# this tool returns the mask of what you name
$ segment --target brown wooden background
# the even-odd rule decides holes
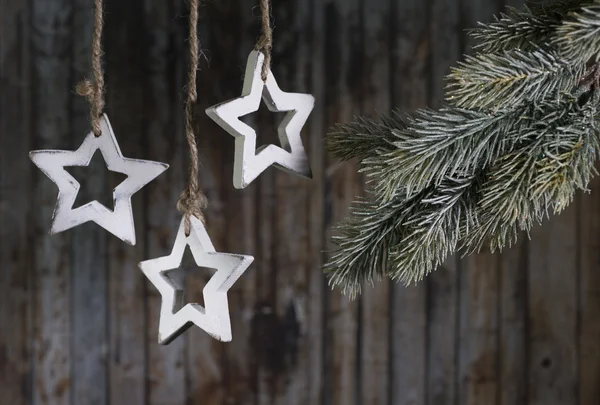
[[[28,159],[27,151],[38,148],[77,148],[88,130],[88,105],[71,90],[90,70],[92,0],[0,0],[0,405],[103,405],[132,404],[175,405],[322,405],[465,405],[600,405],[600,180],[594,181],[592,195],[579,195],[570,210],[534,231],[532,237],[501,256],[485,254],[459,261],[454,259],[415,288],[381,282],[353,303],[328,288],[320,271],[331,225],[344,217],[348,203],[364,189],[353,163],[339,165],[324,152],[323,137],[332,123],[398,106],[407,109],[440,104],[444,73],[470,46],[463,29],[490,17],[505,5],[499,0],[274,0],[275,42],[274,72],[284,90],[313,93],[318,103],[303,134],[315,177],[310,182],[271,168],[244,191],[232,187],[233,139],[203,114],[205,107],[240,94],[244,62],[259,33],[258,11],[253,0],[210,0],[203,5],[199,34],[211,65],[203,61],[199,77],[198,129],[203,165],[201,182],[210,197],[209,230],[217,250],[253,254],[257,260],[230,292],[234,342],[223,345],[195,328],[165,348],[156,344],[159,296],[138,270],[137,262],[169,253],[180,218],[174,206],[186,175],[182,115],[187,59],[187,6],[182,0],[106,0],[105,45],[108,113],[125,156],[168,162],[172,168],[134,197],[138,245],[131,248],[92,223],[52,237],[46,235],[58,190]],[[84,173],[82,196],[89,198],[108,187],[108,177],[100,164]],[[275,140],[274,119],[263,111],[251,117],[265,143]],[[197,279],[189,288],[197,294],[203,286]]]

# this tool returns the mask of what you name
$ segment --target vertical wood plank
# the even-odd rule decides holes
[[[527,300],[527,277],[528,255],[528,243],[527,236],[523,234],[517,244],[506,250],[500,255],[500,343],[500,378],[501,382],[500,405],[523,405],[527,403]]]
[[[524,405],[528,403],[527,394],[527,321],[527,277],[528,255],[528,241],[527,236],[523,234],[515,245],[505,250],[500,256],[500,348],[500,381],[501,387],[499,405]],[[524,4],[524,0],[505,0],[505,6],[519,7]]]
[[[399,405],[426,404],[427,360],[427,280],[418,284],[406,287],[400,283],[391,284],[391,329],[390,341],[391,354],[390,403]],[[390,66],[391,108],[410,111],[427,105],[430,42],[428,27],[427,2],[420,0],[411,1],[392,1],[388,23],[392,31],[390,38],[392,42]]]
[[[31,179],[32,165],[27,156],[31,141],[30,70],[30,8],[28,2],[2,2],[0,6],[0,223],[0,323],[3,330],[0,336],[0,379],[1,401],[8,404],[21,405],[30,404],[32,392],[31,379],[32,375],[31,348],[32,336],[31,309],[33,262],[30,252]]]
[[[108,241],[108,281],[109,325],[108,391],[107,396],[109,405],[145,404],[146,324],[144,293],[144,277],[137,267],[138,262],[146,259],[144,255],[146,238],[144,234],[145,197],[146,190],[154,188],[154,181],[135,194],[132,200],[137,239],[136,246],[131,247],[112,237]],[[107,112],[123,153],[126,157],[142,159],[153,158],[148,155],[143,122],[145,118],[143,110],[146,66],[145,61],[146,51],[144,39],[143,8],[143,0],[124,1],[107,0],[105,4],[106,12],[104,33],[107,93]]]
[[[144,24],[147,28],[147,55],[146,60],[148,73],[145,94],[145,130],[148,142],[147,158],[170,164],[170,168],[153,182],[154,187],[147,189],[146,258],[153,258],[170,254],[181,218],[176,208],[176,203],[184,185],[184,161],[182,145],[184,137],[182,130],[183,108],[181,91],[184,87],[183,74],[184,68],[182,59],[185,51],[187,42],[176,24],[182,13],[182,3],[177,0],[145,0]],[[161,298],[154,286],[146,282],[148,321],[147,326],[148,352],[148,404],[153,405],[183,405],[186,401],[184,355],[185,337],[180,337],[165,347],[157,344],[159,315]]]
[[[321,0],[311,0],[310,5],[310,16],[312,23],[310,31],[301,43],[301,57],[307,76],[298,78],[298,82],[307,83],[315,99],[315,106],[308,123],[308,136],[305,140],[313,174],[313,178],[309,186],[308,217],[308,259],[306,268],[308,289],[307,328],[306,339],[308,361],[306,371],[308,375],[308,404],[325,405],[325,355],[329,349],[325,347],[325,321],[327,293],[326,282],[322,269],[325,257],[325,222],[326,218],[325,207],[325,151],[323,126],[325,122],[325,44],[323,40],[325,9]]]
[[[576,197],[580,199],[579,230],[580,234],[579,239],[580,274],[579,285],[579,306],[580,316],[578,328],[579,334],[578,340],[579,348],[579,405],[600,403],[600,272],[598,266],[600,262],[600,178],[596,177],[588,186],[592,191],[591,195],[581,193]]]
[[[244,224],[253,217],[245,207],[246,197],[232,187],[231,174],[233,155],[233,138],[210,120],[203,111],[215,103],[239,96],[241,89],[240,73],[242,60],[239,56],[240,36],[239,28],[241,24],[237,1],[208,2],[201,10],[199,26],[199,39],[210,58],[210,66],[205,58],[200,58],[200,68],[198,72],[199,96],[197,105],[196,124],[200,158],[202,163],[200,182],[210,202],[206,212],[208,231],[216,249],[225,252],[252,254],[248,235],[255,229]],[[187,373],[188,389],[188,404],[220,404],[225,403],[252,404],[252,397],[248,383],[248,340],[248,321],[243,316],[245,308],[245,287],[254,270],[252,265],[229,291],[228,297],[233,337],[232,342],[219,343],[200,329],[193,328],[187,332],[188,346],[187,354],[189,361]],[[205,283],[191,283],[186,286],[191,298],[201,296]]]
[[[307,334],[310,321],[308,309],[309,294],[309,259],[307,255],[309,248],[309,191],[313,180],[299,177],[279,170],[275,172],[275,183],[276,213],[275,222],[276,244],[275,267],[277,272],[276,299],[275,306],[279,327],[279,353],[275,353],[281,360],[280,364],[283,377],[279,382],[274,403],[284,405],[298,405],[308,403],[310,394],[308,365],[310,351],[317,349],[308,346]],[[276,30],[274,44],[275,58],[273,69],[281,89],[288,92],[308,93],[309,89],[305,80],[308,66],[307,55],[302,53],[302,45],[308,43],[311,23],[310,2],[299,2],[288,0],[273,5],[273,17],[276,27],[286,27],[286,30]],[[306,124],[302,131],[303,145],[307,147],[308,129]],[[319,299],[318,294],[314,299]]]
[[[106,403],[107,385],[106,355],[107,351],[107,238],[111,235],[92,221],[72,229],[71,250],[72,319],[72,343],[71,348],[73,397],[82,402],[97,405]],[[85,97],[74,95],[72,91],[78,81],[91,76],[91,45],[94,28],[94,15],[93,2],[89,0],[75,0],[73,4],[72,25],[72,43],[71,82],[68,90],[74,99],[71,103],[71,144],[73,150],[77,149],[91,129],[89,118],[89,105]],[[103,159],[95,160],[86,168],[81,168],[77,173],[85,173],[85,178],[77,178],[81,186],[78,196],[84,204],[94,199],[98,189],[106,190],[107,170]],[[118,140],[120,133],[115,129]]]
[[[576,324],[577,320],[577,255],[576,208],[574,204],[562,213],[532,231],[529,254],[528,290],[529,297],[528,304],[530,334],[528,363],[529,379],[529,405],[569,405],[578,403],[576,394],[578,377]]]
[[[35,292],[34,297],[35,328],[34,337],[34,353],[35,367],[33,401],[34,405],[65,405],[70,403],[71,389],[71,359],[70,354],[71,332],[71,319],[69,267],[70,232],[49,236],[48,232],[57,196],[57,187],[35,168],[33,201],[37,202],[33,217],[35,234],[34,243]],[[49,2],[45,0],[32,0],[32,22],[33,106],[33,130],[36,136],[33,148],[69,149],[70,143],[70,122],[69,118],[71,94],[70,80],[71,62],[70,48],[73,35],[70,24],[73,9],[70,1],[66,0]]]
[[[361,322],[360,327],[361,341],[360,368],[361,400],[363,405],[387,404],[389,395],[388,389],[390,364],[389,359],[390,280],[383,279],[372,286],[365,287],[361,299]],[[362,22],[363,27],[361,71],[356,79],[359,83],[363,80],[362,115],[376,117],[380,111],[388,111],[390,107],[390,29],[388,24],[390,13],[390,2],[386,0],[371,0],[362,3]]]
[[[499,322],[498,318],[499,308],[499,257],[482,249],[482,253],[463,259],[460,264],[461,273],[460,277],[459,354],[459,404],[497,404],[500,392],[499,377]],[[461,4],[462,29],[474,28],[479,21],[489,21],[501,8],[502,4],[497,0],[477,0]],[[468,37],[464,42],[463,53],[471,53],[472,39]]]
[[[427,309],[428,313],[427,370],[427,405],[454,405],[458,396],[458,351],[458,306],[460,277],[457,256],[450,256],[442,267],[428,276],[427,283],[428,295]],[[430,7],[430,77],[429,102],[433,108],[439,107],[444,98],[445,75],[461,56],[462,33],[456,28],[460,26],[460,0],[430,0]]]
[[[326,116],[325,131],[329,130],[335,123],[351,121],[352,117],[360,112],[360,77],[359,64],[362,57],[361,40],[360,4],[358,0],[330,0],[325,3],[325,36],[325,96]],[[358,301],[351,301],[336,288],[329,295],[327,323],[327,342],[330,351],[327,368],[331,380],[328,384],[330,390],[327,394],[327,404],[351,404],[358,400],[357,395],[359,391],[358,358]],[[341,164],[333,158],[327,158],[325,191],[326,207],[325,224],[328,228],[343,219],[352,200],[362,192],[363,181],[360,175],[356,173],[357,167],[351,162]]]
[[[459,371],[460,379],[459,404],[496,404],[499,393],[498,358],[498,257],[489,253],[482,253],[462,261],[460,315],[459,356]]]

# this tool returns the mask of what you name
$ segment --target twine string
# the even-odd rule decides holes
[[[200,187],[198,182],[199,172],[199,163],[198,152],[193,123],[194,113],[194,109],[197,99],[197,76],[199,52],[199,43],[197,34],[198,12],[198,0],[190,0],[189,34],[190,52],[190,67],[188,81],[188,95],[185,110],[185,122],[186,138],[189,149],[190,162],[189,179],[187,187],[180,196],[177,205],[178,210],[183,213],[185,220],[185,234],[189,237],[190,229],[190,218],[193,216],[205,222],[203,211],[207,205],[207,199]]]
[[[105,105],[104,96],[104,77],[102,67],[102,44],[101,44],[104,21],[103,14],[103,0],[95,0],[95,14],[94,29],[92,43],[92,61],[93,81],[85,79],[76,86],[76,93],[87,98],[90,105],[90,115],[93,133],[98,138],[101,134],[101,129],[100,120]]]
[[[262,30],[262,34],[257,43],[255,49],[262,52],[264,55],[264,62],[262,67],[261,76],[263,82],[266,82],[271,64],[271,58],[273,38],[273,31],[271,26],[270,15],[271,12],[270,7],[270,0],[260,0]]]

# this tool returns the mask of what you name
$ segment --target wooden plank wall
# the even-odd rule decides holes
[[[56,187],[29,162],[26,152],[35,148],[76,148],[87,132],[87,105],[72,89],[90,70],[92,0],[0,0],[0,405],[226,405],[598,405],[600,399],[600,179],[593,181],[591,195],[580,195],[570,209],[535,230],[531,241],[524,240],[501,256],[484,253],[462,260],[454,257],[417,287],[407,288],[383,281],[354,302],[329,289],[319,268],[325,260],[331,225],[345,217],[349,203],[365,188],[354,163],[339,164],[323,150],[323,136],[332,124],[359,114],[373,116],[394,106],[409,110],[427,105],[438,106],[442,98],[443,75],[471,46],[463,31],[518,0],[274,0],[274,72],[284,90],[313,93],[318,101],[303,134],[315,179],[307,181],[271,168],[243,192],[232,187],[233,140],[203,114],[205,107],[239,95],[245,60],[259,33],[258,10],[254,0],[203,1],[199,34],[206,58],[201,60],[197,125],[202,167],[200,180],[211,202],[206,215],[216,249],[255,255],[256,261],[229,293],[234,339],[230,344],[219,343],[194,328],[165,348],[156,343],[160,297],[137,268],[137,261],[169,253],[180,217],[174,207],[185,181],[186,163],[182,113],[187,62],[187,3],[181,0],[106,0],[105,56],[108,112],[125,156],[169,162],[171,168],[134,197],[138,245],[130,248],[91,223],[52,237],[46,235],[56,198]],[[114,180],[99,164],[83,172],[82,197],[97,198],[98,190],[108,193]],[[247,120],[259,129],[261,143],[274,142],[277,117],[262,109]],[[197,298],[203,286],[201,279],[189,279],[187,294]]]

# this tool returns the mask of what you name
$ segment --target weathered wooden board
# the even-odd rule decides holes
[[[432,405],[452,405],[457,403],[458,393],[458,353],[457,349],[459,289],[460,275],[457,256],[450,256],[441,268],[432,274],[423,282],[427,284],[427,374],[426,403]],[[444,77],[461,56],[461,45],[464,34],[457,29],[460,25],[460,2],[456,0],[432,0],[430,4],[429,35],[428,39],[430,60],[429,71],[429,103],[431,107],[439,107],[444,99]]]
[[[501,388],[500,392],[499,405],[527,405],[528,386],[527,382],[528,378],[527,369],[523,364],[527,354],[527,278],[528,256],[528,240],[526,235],[522,234],[516,244],[510,249],[503,251],[500,260],[500,287],[499,295],[500,303],[499,326],[500,330],[499,343],[499,374]],[[505,0],[505,7],[519,7],[524,4],[524,0]]]
[[[57,196],[57,187],[42,173],[35,171],[33,175],[34,183],[33,200],[36,204],[33,217],[34,271],[33,309],[34,315],[34,343],[33,404],[65,405],[70,403],[72,392],[72,371],[71,336],[72,316],[70,271],[71,265],[70,250],[71,232],[49,236],[48,231]],[[71,145],[70,103],[72,98],[70,77],[72,56],[70,52],[74,35],[71,25],[73,9],[70,1],[56,1],[36,0],[31,2],[32,46],[31,66],[33,70],[32,85],[32,129],[35,136],[32,147],[36,149],[68,149]]]
[[[485,253],[460,260],[454,257],[415,288],[382,281],[354,302],[328,286],[321,270],[333,224],[343,219],[351,201],[365,190],[354,161],[340,164],[324,150],[323,137],[335,122],[351,120],[356,113],[375,116],[397,106],[404,110],[441,105],[445,73],[472,45],[463,32],[478,20],[487,20],[504,5],[519,5],[522,0],[306,0],[273,1],[274,51],[273,70],[283,90],[315,94],[317,102],[303,135],[314,178],[306,181],[271,167],[244,191],[232,188],[233,138],[206,117],[204,108],[240,94],[246,59],[260,32],[260,10],[255,1],[229,0],[202,2],[198,35],[207,59],[200,60],[196,122],[201,164],[200,182],[209,197],[208,229],[217,250],[255,255],[256,261],[228,293],[234,339],[222,344],[194,327],[167,347],[156,344],[160,297],[137,268],[137,261],[169,254],[180,217],[175,206],[186,180],[187,162],[183,123],[188,63],[188,1],[106,0],[104,40],[108,113],[125,156],[169,162],[171,168],[133,197],[138,245],[130,248],[92,223],[57,235],[47,235],[58,189],[27,160],[27,151],[36,148],[74,148],[90,128],[86,101],[73,93],[73,84],[90,74],[92,0],[0,0],[0,388],[0,405],[156,404],[165,405],[425,404],[430,405],[584,405],[600,403],[600,303],[598,179],[591,184],[593,195],[579,195],[571,209],[547,222],[502,255]],[[82,202],[108,192],[112,177],[101,164],[82,172]],[[259,131],[259,143],[277,142],[275,129],[281,117],[262,108],[245,120]],[[206,280],[188,277],[187,297],[197,301]]]
[[[534,228],[529,246],[528,291],[529,346],[528,359],[529,386],[528,393],[528,403],[534,405],[568,405],[577,403],[577,381],[578,377],[577,352],[577,285],[578,275],[576,247],[577,241],[577,206],[574,204],[561,214],[545,222],[544,226]]]
[[[373,287],[368,286],[363,290],[360,309],[360,375],[360,399],[363,405],[372,405],[388,403],[389,391],[390,345],[390,281],[386,279],[375,283]],[[391,28],[388,23],[390,14],[390,2],[383,0],[370,0],[368,5],[364,4],[361,11],[362,17],[361,23],[363,31],[361,42],[362,52],[361,61],[358,66],[360,78],[361,110],[362,115],[376,118],[378,112],[389,111],[391,98],[390,67],[390,46]]]
[[[499,323],[498,319],[499,305],[498,293],[499,285],[499,256],[491,253],[484,248],[480,254],[468,257],[460,261],[459,334],[459,370],[459,387],[458,396],[460,404],[497,404],[500,390],[498,370],[498,337]],[[464,29],[475,26],[478,21],[490,21],[492,13],[500,11],[503,4],[497,0],[475,0],[464,11],[462,22]],[[469,37],[463,44],[463,53],[472,53],[473,41]]]
[[[34,263],[31,253],[31,201],[30,197],[33,167],[27,156],[30,147],[32,114],[29,97],[31,91],[30,52],[31,29],[29,11],[27,2],[3,2],[0,14],[0,326],[0,380],[1,402],[19,405],[30,404],[32,395],[32,375],[31,364],[33,332],[32,317],[32,288]]]
[[[596,192],[600,187],[600,178],[596,178],[589,185],[590,189],[594,190],[591,195],[581,193],[577,196],[579,200],[579,216],[578,220],[579,228],[579,284],[578,288],[580,317],[578,321],[578,360],[579,390],[577,394],[580,404],[591,404],[598,401],[600,397],[600,274],[599,268],[600,260],[600,193]]]
[[[128,246],[110,235],[107,248],[108,284],[108,356],[107,360],[109,392],[107,396],[108,404],[143,404],[146,399],[145,370],[146,364],[146,312],[144,290],[145,278],[136,264],[145,259],[146,245],[145,227],[146,193],[155,187],[153,181],[133,196],[132,200],[137,239],[135,247]],[[146,82],[147,39],[143,31],[128,28],[143,25],[143,0],[126,1],[108,0],[104,3],[106,8],[104,37],[107,93],[106,98],[107,112],[119,141],[122,152],[126,157],[142,159],[155,159],[148,154],[144,108],[144,98]]]
[[[389,323],[391,328],[390,341],[390,402],[397,405],[426,404],[427,393],[427,281],[406,288],[402,283],[392,283],[391,288],[391,304],[389,314]],[[390,101],[391,107],[409,111],[426,106],[428,93],[429,72],[427,68],[431,44],[429,38],[430,28],[427,16],[427,3],[417,0],[412,1],[395,1],[388,13],[389,28],[391,35],[389,84],[391,88]],[[382,113],[390,109],[379,107]],[[415,365],[407,368],[407,364]]]
[[[145,127],[147,148],[146,158],[171,164],[170,168],[155,180],[152,188],[147,189],[147,213],[145,230],[147,241],[146,259],[168,255],[171,251],[181,217],[176,208],[177,201],[185,186],[184,149],[182,90],[185,84],[184,67],[185,37],[177,24],[184,7],[179,1],[146,0],[144,6],[144,25],[147,30],[147,78],[144,100]],[[145,282],[148,324],[146,328],[147,344],[147,381],[148,405],[182,405],[186,403],[185,349],[186,335],[167,346],[158,346],[158,322],[161,299],[160,295],[150,283]]]
[[[326,113],[324,131],[329,130],[334,123],[347,121],[360,112],[360,83],[361,77],[357,75],[361,56],[360,5],[357,0],[334,0],[324,3],[324,33],[323,40],[325,44],[324,65],[324,85],[325,91],[323,105]],[[328,294],[326,331],[327,335],[326,342],[328,348],[326,372],[329,390],[326,394],[326,404],[352,403],[359,393],[358,372],[358,308],[357,301],[350,301],[336,289]],[[327,157],[325,171],[325,224],[327,228],[343,219],[351,202],[361,191],[363,184],[361,177],[356,172],[355,162],[341,164],[334,159]]]
[[[72,343],[71,347],[72,379],[72,395],[83,403],[98,405],[105,404],[108,391],[106,359],[108,347],[107,336],[107,242],[109,234],[92,221],[69,230],[72,236],[70,247],[71,263],[70,270],[72,306],[77,310],[72,311]],[[71,74],[69,88],[62,89],[71,95],[70,127],[71,147],[75,151],[90,131],[89,103],[86,98],[73,94],[72,89],[89,74],[91,67],[91,48],[94,25],[94,11],[90,0],[77,0],[73,3],[71,47]],[[70,171],[81,185],[75,204],[84,204],[97,198],[108,197],[108,171],[100,153],[96,153],[89,166],[74,168]],[[118,141],[120,128],[116,127],[115,131]]]

